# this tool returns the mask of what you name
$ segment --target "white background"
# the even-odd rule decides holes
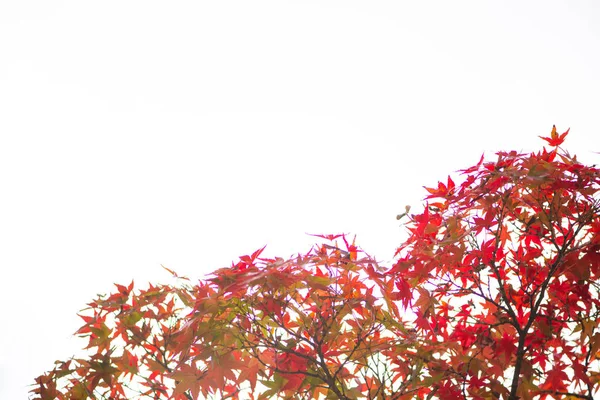
[[[307,251],[316,239],[305,233],[357,233],[359,245],[387,264],[403,235],[395,216],[408,204],[417,206],[424,194],[423,185],[431,186],[451,172],[475,164],[484,150],[489,157],[497,150],[538,150],[554,123],[561,132],[572,127],[566,147],[588,163],[598,163],[600,147],[600,8],[595,1],[419,1],[100,1],[4,1],[0,2],[0,342],[0,399],[26,399],[27,386],[57,359],[67,359],[83,344],[70,336],[80,324],[76,313],[98,293],[110,291],[113,282],[141,284],[170,280],[160,263],[195,279],[267,244],[266,256],[285,256]]]

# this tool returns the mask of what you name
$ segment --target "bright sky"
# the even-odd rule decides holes
[[[160,264],[196,279],[266,244],[266,255],[286,256],[307,251],[315,239],[305,233],[353,233],[362,247],[382,261],[389,261],[403,234],[395,217],[407,203],[417,207],[424,190],[454,171],[475,164],[483,151],[538,149],[554,123],[561,132],[571,126],[567,148],[589,163],[598,162],[600,147],[600,7],[596,1],[429,1],[173,1],[7,1],[0,2],[0,280],[0,399],[24,399],[34,378],[82,346],[70,336],[80,325],[76,313],[98,293],[110,291],[113,283],[169,281]]]

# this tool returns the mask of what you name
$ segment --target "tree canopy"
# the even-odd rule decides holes
[[[319,242],[309,251],[287,259],[261,257],[263,248],[195,283],[168,270],[177,280],[176,284],[150,285],[143,289],[117,284],[114,293],[96,298],[81,314],[84,324],[76,333],[88,341],[86,356],[57,361],[53,369],[37,378],[32,390],[32,399],[197,399],[201,398],[282,399],[594,399],[600,380],[599,278],[600,274],[600,169],[582,164],[561,147],[569,130],[560,135],[554,126],[544,148],[534,153],[498,152],[492,161],[482,157],[476,165],[462,170],[458,184],[450,177],[429,189],[422,212],[400,214],[409,237],[398,247],[393,265],[383,266],[362,250],[346,235],[319,235]]]

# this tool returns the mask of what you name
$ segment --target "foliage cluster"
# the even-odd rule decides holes
[[[88,340],[89,357],[58,361],[52,370],[37,378],[32,393],[33,399],[195,399],[199,398],[390,399],[593,399],[600,384],[600,305],[598,280],[600,276],[600,169],[584,165],[560,147],[569,131],[559,135],[554,127],[549,137],[543,137],[549,146],[536,153],[498,152],[495,161],[485,161],[483,156],[476,165],[461,171],[463,183],[457,184],[450,178],[429,189],[423,212],[403,214],[410,237],[397,249],[395,264],[383,267],[343,235],[321,235],[321,242],[307,253],[290,258],[261,258],[261,249],[195,283],[170,271],[179,283],[134,290],[134,285],[117,285],[114,294],[99,297],[81,314],[84,324],[76,333]]]

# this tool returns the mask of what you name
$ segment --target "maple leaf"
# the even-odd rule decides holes
[[[345,236],[342,234],[326,234],[328,235],[322,234],[308,234],[311,236],[318,237],[326,239],[330,241],[332,241],[336,239]]]
[[[91,333],[89,337],[90,339],[88,346],[85,348],[98,347],[99,352],[103,350],[107,350],[110,346],[111,342],[111,336],[112,330],[104,322],[99,324],[95,324],[88,328]]]
[[[193,399],[198,399],[200,391],[203,389],[203,379],[207,371],[201,370],[192,365],[184,364],[176,371],[170,374],[170,378],[175,381],[174,395],[184,395],[188,390],[191,394]]]
[[[509,334],[505,332],[500,339],[496,341],[496,347],[495,351],[497,355],[502,355],[508,363],[511,359],[512,355],[516,352],[516,348],[514,335]]]
[[[551,146],[556,147],[561,145],[564,141],[566,137],[569,132],[570,128],[568,129],[563,133],[559,135],[557,132],[556,127],[554,124],[553,126],[550,137],[545,137],[539,136],[539,137],[547,142]]]
[[[129,352],[130,351],[125,350],[122,356],[114,360],[115,365],[118,369],[120,371],[124,372],[125,376],[129,374],[132,379],[135,374],[137,374],[139,370],[138,366],[139,362],[138,357]]]
[[[248,381],[253,391],[255,389],[259,372],[261,370],[261,366],[257,358],[251,358],[247,363],[240,367],[240,371],[239,380],[241,382]]]
[[[407,308],[413,296],[412,288],[409,284],[405,279],[400,278],[396,280],[395,285],[398,290],[395,300],[400,300],[404,308]]]
[[[109,353],[100,356],[99,355],[94,357],[86,363],[89,365],[89,370],[90,386],[92,391],[102,379],[109,387],[113,385],[113,379],[117,377],[121,372],[112,364],[112,360]]]
[[[431,194],[424,198],[426,199],[442,197],[447,197],[453,194],[455,188],[455,184],[449,175],[446,184],[442,183],[443,182],[438,182],[438,188],[433,188],[423,187]]]
[[[567,391],[567,386],[566,382],[570,379],[566,373],[562,368],[564,367],[560,363],[553,368],[553,369],[546,373],[546,379],[544,383],[539,387],[543,390],[554,391],[559,392],[563,392]]]

